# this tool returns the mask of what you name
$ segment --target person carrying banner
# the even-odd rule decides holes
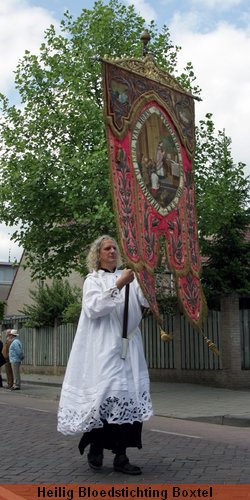
[[[83,304],[76,334],[67,366],[62,388],[58,412],[58,431],[64,434],[83,433],[79,446],[80,454],[89,444],[88,463],[91,468],[98,470],[102,468],[104,448],[111,450],[115,455],[113,464],[114,470],[133,475],[140,474],[142,469],[130,463],[126,453],[127,447],[136,447],[141,450],[141,434],[143,421],[148,420],[153,413],[149,389],[149,376],[144,354],[139,324],[142,316],[141,308],[149,306],[131,269],[118,270],[117,266],[121,263],[117,243],[107,234],[94,241],[87,257],[87,265],[90,272],[86,277],[83,288]],[[125,290],[129,283],[129,293],[127,327],[128,348],[125,357],[122,353],[122,331],[124,316]]]

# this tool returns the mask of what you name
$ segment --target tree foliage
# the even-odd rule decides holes
[[[13,237],[26,249],[27,265],[40,277],[68,274],[70,268],[81,268],[84,247],[102,232],[115,233],[115,227],[109,183],[107,151],[102,106],[101,69],[100,64],[93,61],[93,56],[140,56],[142,50],[140,37],[145,25],[144,19],[136,13],[133,6],[126,7],[117,0],[111,0],[106,6],[98,0],[92,10],[84,9],[75,21],[67,11],[61,23],[61,31],[58,35],[52,25],[46,32],[44,41],[37,56],[26,51],[16,70],[15,83],[22,102],[22,107],[10,106],[6,98],[2,97],[3,120],[1,127],[0,220],[10,225],[20,225]],[[159,64],[174,74],[179,48],[172,45],[168,29],[165,25],[160,32],[153,21],[148,25],[151,36],[151,48]],[[185,73],[185,85],[192,85],[194,78],[190,62]]]
[[[83,271],[84,249],[100,233],[116,233],[110,190],[106,142],[102,107],[101,66],[92,59],[95,55],[113,57],[140,57],[142,51],[140,36],[146,25],[145,20],[136,13],[133,6],[125,6],[117,0],[110,0],[107,5],[98,0],[92,9],[83,9],[81,14],[75,21],[67,11],[61,23],[59,34],[52,25],[47,30],[38,56],[26,51],[16,70],[15,84],[20,96],[22,107],[12,106],[5,97],[1,95],[2,115],[0,126],[1,165],[0,170],[0,220],[10,225],[19,225],[13,237],[25,248],[27,265],[37,277],[68,275],[72,268]],[[220,252],[219,242],[233,224],[238,235],[236,225],[240,223],[240,233],[243,239],[243,225],[249,223],[248,214],[245,209],[248,197],[249,181],[244,178],[243,164],[234,165],[231,157],[230,140],[223,132],[215,133],[212,117],[209,113],[196,129],[197,144],[195,160],[195,171],[198,221],[202,253],[212,258],[212,249],[207,242],[212,240]],[[192,65],[189,61],[181,74],[176,70],[179,47],[172,44],[168,27],[164,25],[160,30],[152,20],[148,25],[151,37],[150,50],[161,67],[178,79],[183,86],[199,96],[200,90],[197,85]],[[234,248],[243,264],[245,257],[240,244]],[[210,262],[215,275],[221,269],[215,266],[215,255]],[[224,255],[231,241],[225,240]],[[207,266],[204,272],[205,281]]]
[[[206,248],[206,252],[208,259],[203,268],[203,281],[206,291],[208,299],[232,293],[236,293],[245,296],[250,296],[250,243],[246,238],[246,218],[244,215],[236,214],[231,216],[231,220],[221,221],[220,231],[211,239],[207,241]]]
[[[201,241],[203,236],[210,236],[218,233],[222,222],[228,224],[233,216],[237,214],[246,214],[247,205],[249,204],[249,178],[245,178],[244,171],[245,164],[242,163],[234,164],[231,153],[231,139],[225,135],[225,130],[216,132],[211,114],[207,114],[204,120],[201,120],[196,130],[196,149],[194,167],[196,191],[196,202],[199,228]]]
[[[28,318],[26,325],[30,327],[53,326],[56,324],[67,322],[74,322],[78,320],[81,306],[81,290],[77,287],[70,287],[69,282],[65,280],[54,279],[51,286],[44,284],[43,286],[39,285],[36,290],[31,290],[30,293],[33,303],[30,305],[26,305],[20,312]]]
[[[221,295],[233,292],[241,294],[250,294],[250,244],[246,237],[250,223],[249,200],[249,178],[244,177],[244,163],[235,164],[232,159],[231,152],[231,139],[226,136],[225,131],[219,131],[216,136],[211,114],[207,114],[206,118],[200,122],[200,126],[197,130],[197,142],[195,162],[195,169],[198,224],[200,236],[200,245],[202,254],[207,258],[203,267],[203,283],[207,292],[207,296]]]

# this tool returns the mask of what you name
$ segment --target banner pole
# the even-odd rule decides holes
[[[125,288],[125,301],[124,310],[123,321],[122,340],[122,345],[121,358],[123,359],[127,358],[126,357],[128,346],[129,339],[127,338],[128,318],[129,295],[129,284],[127,284]]]

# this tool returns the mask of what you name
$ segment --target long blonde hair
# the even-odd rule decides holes
[[[122,261],[118,245],[115,239],[111,236],[107,235],[103,235],[103,236],[98,237],[91,245],[89,252],[86,258],[86,264],[87,268],[91,273],[93,270],[97,271],[100,267],[100,252],[103,241],[110,240],[114,241],[116,247],[117,253],[117,267],[121,266],[122,262]]]

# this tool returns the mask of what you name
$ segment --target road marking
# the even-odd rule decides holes
[[[163,433],[168,434],[180,436],[185,437],[193,438],[197,439],[201,439],[201,436],[191,435],[179,433],[166,431],[162,430],[154,429],[149,429],[153,432]]]
[[[49,411],[48,410],[44,410],[31,407],[26,407],[24,408],[29,409],[35,411],[49,413]]]
[[[35,411],[49,413],[51,412],[48,410],[39,409],[32,407],[22,407],[25,409],[29,409]],[[0,405],[8,405],[8,403],[4,402],[0,402]],[[1,496],[0,499],[1,500]]]

